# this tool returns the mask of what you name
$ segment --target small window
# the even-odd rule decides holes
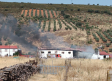
[[[57,53],[57,51],[54,52]]]
[[[64,54],[64,52],[61,53]]]
[[[15,49],[13,49],[13,52],[15,52]]]
[[[48,53],[51,53],[51,51],[48,51]]]
[[[41,53],[44,53],[42,50]]]
[[[71,54],[71,52],[68,52],[68,54]]]
[[[5,49],[5,52],[7,52],[7,49]]]

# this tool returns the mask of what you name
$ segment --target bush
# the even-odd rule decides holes
[[[110,43],[106,43],[106,47],[109,47],[110,45]]]
[[[6,42],[5,45],[8,45],[8,42]]]
[[[0,45],[2,45],[2,42],[0,40]]]
[[[112,48],[111,49],[110,47],[109,52],[112,52]]]
[[[66,30],[68,30],[68,27],[65,27]]]
[[[73,11],[73,9],[70,10]]]
[[[81,22],[77,22],[76,25],[77,26],[82,26],[82,23]]]
[[[99,10],[95,10],[95,13],[100,13],[100,11]]]
[[[5,9],[5,11],[8,11],[8,9]]]
[[[64,18],[70,18],[70,15],[65,15]]]
[[[13,56],[18,56],[19,54],[18,50],[17,52],[14,53]]]
[[[80,11],[80,8],[78,8],[77,11]]]
[[[91,43],[93,42],[91,38],[88,42],[88,44],[93,44]]]
[[[89,9],[88,8],[88,12],[93,13],[94,11],[95,10]]]
[[[64,11],[61,11],[61,15],[65,16],[63,15],[65,15]]]
[[[8,38],[4,36],[4,40],[6,41],[7,39]]]

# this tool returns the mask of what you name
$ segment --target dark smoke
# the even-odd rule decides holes
[[[10,39],[11,41],[19,44],[23,46],[21,47],[23,47],[29,50],[29,52],[34,52],[34,51],[36,52],[38,48],[38,47],[33,45],[32,42],[36,41],[40,41],[42,43],[42,47],[46,46],[48,48],[58,48],[56,49],[60,48],[58,49],[64,48],[68,48],[71,46],[71,47],[72,48],[76,49],[78,48],[83,49],[84,47],[85,51],[79,52],[78,56],[81,58],[90,58],[94,52],[93,48],[90,46],[83,46],[81,47],[73,45],[72,46],[71,45],[63,41],[63,38],[55,35],[49,32],[39,32],[39,29],[38,24],[34,23],[30,21],[29,20],[29,25],[23,25],[19,26],[18,23],[17,19],[10,15],[9,15],[6,17],[4,17],[4,16],[0,14],[0,26],[1,24],[0,33],[0,38],[2,37],[6,37]],[[43,36],[39,35],[42,33],[43,33]],[[27,40],[30,39],[30,41]]]
[[[29,25],[25,25],[19,26],[18,25],[17,19],[10,15],[6,17],[5,17],[2,15],[0,15],[0,25],[2,25],[2,27],[0,29],[0,38],[3,37],[9,38],[12,42],[12,43],[15,42],[21,45],[22,45],[22,47],[29,49],[30,53],[32,51],[36,51],[38,47],[33,45],[32,44],[33,41],[37,41],[39,40],[45,44],[48,45],[46,44],[50,41],[48,41],[46,36],[40,37],[40,33],[39,31],[38,24],[31,22],[29,22]],[[30,39],[30,41],[27,40]],[[49,44],[50,46],[50,43]]]

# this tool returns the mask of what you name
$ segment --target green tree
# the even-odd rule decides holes
[[[2,45],[2,42],[0,40],[0,45]]]
[[[17,52],[14,53],[13,56],[18,56],[19,54],[18,50]]]

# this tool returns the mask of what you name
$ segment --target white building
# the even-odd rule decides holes
[[[50,49],[43,48],[39,49],[40,58],[46,58],[51,57],[58,58],[56,57],[61,58],[70,58],[77,57],[78,53],[78,50],[70,49]]]
[[[7,55],[9,56],[13,56],[13,52],[14,54],[17,50],[18,52],[18,47],[16,46],[4,46],[0,45],[0,56],[4,56],[3,57]]]
[[[91,58],[92,59],[100,59],[109,58],[110,56],[110,54],[109,54],[104,51],[99,51],[99,50],[93,54]]]

